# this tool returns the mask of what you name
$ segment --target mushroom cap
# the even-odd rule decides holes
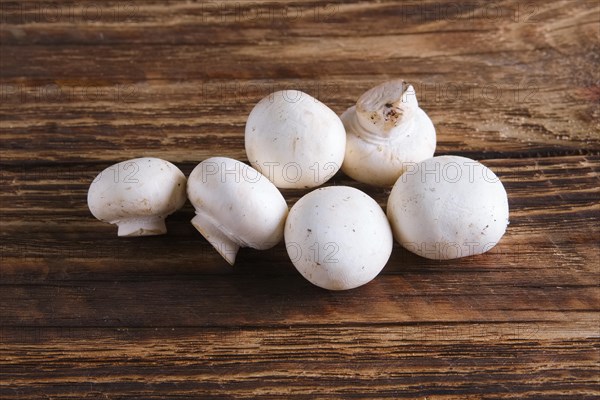
[[[196,209],[196,214],[202,218],[195,226],[232,265],[239,247],[250,247],[261,250],[271,248],[282,240],[284,223],[288,212],[287,204],[281,193],[268,179],[253,168],[239,161],[224,157],[213,157],[203,161],[197,165],[189,176],[187,190],[190,201]],[[223,240],[235,247],[235,250],[222,248]]]
[[[423,160],[432,157],[435,151],[436,143],[436,137],[434,125],[424,111],[419,108],[415,112],[415,118],[410,123],[410,127],[405,134],[392,138],[377,140],[368,139],[360,133],[362,129],[357,124],[355,109],[351,107],[341,116],[347,132],[346,153],[342,169],[345,174],[357,181],[377,186],[392,186],[409,165]]]
[[[344,112],[341,118],[347,133],[346,151],[342,170],[345,174],[358,181],[379,186],[391,186],[406,169],[406,165],[432,157],[436,147],[436,133],[433,123],[427,115],[418,105],[414,88],[403,80],[395,80],[380,84],[366,92],[360,97],[356,104]]]
[[[496,245],[503,235],[508,224],[509,210],[507,194],[501,181],[491,170],[480,163],[471,159],[457,156],[437,156],[414,165],[412,169],[404,173],[395,184],[388,199],[387,212],[396,240],[408,250],[426,258],[442,260],[484,253]]]
[[[162,159],[150,157],[142,157],[125,161],[112,165],[99,173],[90,186],[88,193],[88,206],[92,214],[98,219],[112,223],[117,223],[126,219],[150,217],[158,217],[162,219],[182,207],[186,200],[186,177],[174,164]]]
[[[342,165],[345,153],[346,135],[343,124],[334,111],[308,94],[295,90],[285,90],[273,93],[259,101],[249,115],[245,129],[245,147],[248,158],[253,167],[265,175],[279,188],[309,188],[321,185],[333,176]]]
[[[332,186],[317,189],[305,195],[292,207],[286,221],[284,234],[287,251],[295,267],[306,279],[317,286],[331,290],[342,290],[354,288],[365,284],[375,278],[383,268],[391,255],[393,244],[392,232],[385,214],[376,201],[358,189],[345,186]]]

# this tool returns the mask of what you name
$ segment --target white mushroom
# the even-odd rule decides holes
[[[455,156],[438,156],[414,165],[397,180],[388,199],[387,212],[396,240],[407,249],[423,257],[440,260],[456,258],[484,253],[496,245],[504,234],[508,224],[509,210],[507,194],[499,178],[488,168],[476,161],[467,158]]]
[[[346,136],[343,124],[338,116],[331,109],[308,94],[295,90],[285,90],[273,93],[261,100],[252,110],[247,121],[245,131],[245,147],[248,158],[253,167],[260,171],[279,188],[309,188],[321,185],[333,176],[341,167],[345,152]]]
[[[331,290],[340,290],[351,289],[367,283],[377,276],[389,259],[393,245],[392,232],[385,214],[376,201],[358,189],[345,186],[331,186],[312,191],[301,198],[291,209],[285,225],[285,241],[288,254],[297,270],[310,282],[320,287]]]
[[[433,124],[427,115],[418,105],[414,88],[403,80],[393,80],[379,85],[365,92],[358,100],[355,106],[349,108],[341,117],[347,133],[346,152],[342,170],[345,174],[358,181],[379,186],[392,186],[405,169],[405,165],[433,157],[436,145],[436,134]]]
[[[165,218],[183,206],[186,200],[186,179],[184,175],[173,163],[157,158],[146,157],[129,160],[110,166],[99,174],[91,184],[88,193],[88,206],[91,212],[97,219],[118,225],[118,236],[140,236],[157,235],[166,233]]]
[[[251,167],[234,159],[222,157],[212,157],[198,164],[189,176],[187,190],[189,198],[196,211],[196,216],[190,221],[194,226],[230,264],[234,264],[236,256],[240,247],[249,247],[261,250],[271,248],[282,240],[285,219],[288,213],[287,203],[279,191],[267,178]]]

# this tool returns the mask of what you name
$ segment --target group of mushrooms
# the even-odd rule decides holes
[[[157,158],[138,158],[115,164],[100,173],[89,187],[88,205],[95,218],[118,225],[118,236],[146,236],[166,233],[165,218],[183,206],[187,197],[196,209],[192,224],[232,266],[239,248],[269,249],[284,239],[289,257],[299,272],[314,285],[331,290],[351,289],[367,283],[378,275],[390,258],[394,238],[406,249],[426,258],[442,260],[484,253],[496,245],[506,230],[509,211],[506,191],[496,175],[479,162],[459,156],[434,156],[436,135],[432,121],[418,105],[414,88],[402,80],[392,80],[366,91],[341,117],[321,102],[301,91],[289,90],[275,92],[261,100],[250,113],[245,128],[245,148],[251,166],[231,158],[213,157],[199,163],[187,178],[173,163]],[[392,188],[387,204],[387,215],[374,199],[358,189],[347,186],[331,186],[314,189],[299,199],[290,210],[278,188],[315,188],[330,179],[340,168],[348,176],[362,183]]]

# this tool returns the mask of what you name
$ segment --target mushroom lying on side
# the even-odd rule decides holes
[[[279,191],[267,178],[251,167],[234,159],[222,157],[212,157],[198,164],[189,176],[187,190],[189,198],[196,211],[196,216],[190,221],[194,226],[232,266],[240,247],[249,247],[261,250],[271,248],[282,240],[285,219],[288,213],[287,203]]]
[[[291,209],[285,225],[285,241],[288,254],[297,270],[308,280],[315,285],[330,290],[343,290],[355,288],[367,283],[376,277],[386,264],[391,254],[393,245],[392,231],[383,211],[376,201],[358,189],[345,186],[332,186],[314,190],[301,198]]]
[[[347,133],[346,151],[342,171],[347,175],[360,182],[380,186],[392,186],[404,171],[407,164],[418,162],[433,156],[436,145],[436,134],[433,124],[427,115],[418,105],[414,88],[403,80],[393,80],[379,85],[367,91],[358,99],[357,103],[346,111],[341,117]]]
[[[128,160],[108,167],[97,176],[90,186],[88,193],[88,206],[92,214],[98,219],[118,226],[118,236],[140,236],[157,235],[166,233],[165,218],[183,206],[186,200],[186,177],[173,163],[157,158],[146,157]]]
[[[309,188],[319,186],[331,178],[341,167],[344,157],[346,141],[346,134],[341,120],[331,109],[308,94],[295,90],[285,90],[273,93],[261,100],[252,110],[247,121],[245,131],[245,147],[248,158],[253,167],[261,172],[279,188]]]
[[[388,200],[387,212],[396,240],[408,250],[426,258],[441,260],[450,259],[484,253],[496,245],[504,234],[508,224],[509,210],[507,194],[499,178],[488,168],[476,161],[467,158],[455,156],[441,156],[431,158],[415,165],[400,177],[394,186]]]

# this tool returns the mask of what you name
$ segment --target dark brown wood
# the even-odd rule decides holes
[[[596,0],[456,2],[445,1],[377,2],[173,2],[142,0],[131,2],[0,2],[0,395],[2,399],[326,398],[483,399],[598,399],[600,277],[600,7]],[[189,204],[168,219],[167,236],[119,240],[114,227],[93,219],[86,206],[87,187],[96,174],[114,162],[145,154],[174,161],[187,175],[203,159],[217,154],[246,160],[243,139],[245,119],[256,102],[273,90],[298,87],[342,113],[368,87],[397,76],[414,83],[420,103],[434,121],[438,134],[438,154],[457,154],[481,160],[500,176],[509,194],[511,224],[500,244],[486,255],[442,262],[422,259],[397,246],[383,273],[366,286],[347,292],[328,292],[310,285],[295,271],[282,244],[268,251],[242,250],[232,269],[190,225],[194,210]],[[347,184],[366,191],[384,207],[390,190],[359,185],[340,173],[329,184]],[[287,190],[283,193],[291,206],[305,191]]]

